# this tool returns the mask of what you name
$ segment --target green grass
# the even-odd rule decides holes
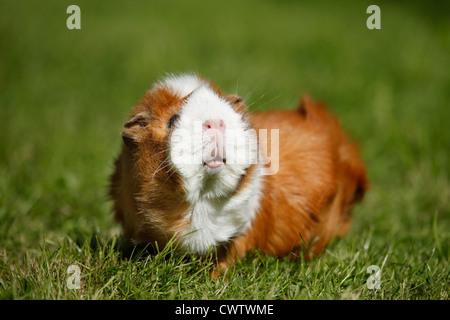
[[[6,299],[448,299],[449,288],[450,200],[450,131],[447,123],[450,118],[450,24],[444,2],[421,6],[405,2],[380,2],[382,30],[367,30],[366,25],[368,1],[353,2],[235,1],[201,3],[196,1],[134,2],[111,2],[75,1],[81,7],[82,29],[70,31],[66,27],[68,1],[22,1],[0,0],[0,297]],[[360,143],[373,188],[361,204],[355,208],[353,229],[345,238],[333,241],[322,256],[310,262],[262,257],[255,251],[228,271],[227,280],[213,281],[208,276],[211,261],[195,257],[178,257],[170,249],[153,256],[125,255],[118,248],[121,230],[113,221],[112,206],[106,195],[114,157],[119,153],[121,128],[132,106],[152,83],[166,72],[195,71],[212,79],[226,90],[246,96],[251,109],[295,108],[300,94],[306,92],[327,103],[346,129]],[[366,285],[370,264],[381,267],[381,289],[371,291]],[[68,267],[73,264],[81,268],[81,289],[69,289],[66,284]]]

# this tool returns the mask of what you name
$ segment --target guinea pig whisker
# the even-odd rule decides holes
[[[152,157],[153,158],[158,155],[165,152],[169,151],[169,148],[167,148],[163,150],[154,154]]]
[[[169,170],[166,171],[167,174],[171,172],[173,170],[175,170],[175,166],[173,166],[172,163],[169,169]]]
[[[253,94],[256,90],[258,86],[258,84],[254,89],[250,90],[249,93],[248,92],[244,99],[244,101],[246,101],[253,96]]]
[[[162,170],[168,166],[170,165],[168,163],[167,165],[161,168],[157,171],[156,170],[152,177],[152,181],[153,180],[157,172],[161,171]]]
[[[257,110],[270,103],[271,103],[277,99],[279,99],[282,95],[283,94],[278,94],[278,95],[267,101],[257,106],[256,108],[252,109],[252,113],[253,112]],[[248,105],[248,109],[249,108],[264,97],[265,95],[264,93],[260,98],[253,102],[252,104]]]
[[[265,97],[266,95],[265,93],[263,94],[258,98],[251,103],[246,106],[250,107],[254,105],[259,101]]]
[[[176,171],[177,170],[173,170],[171,174],[169,175],[161,186],[161,189],[164,185]],[[174,167],[172,167],[169,171],[170,173],[170,170],[174,169]]]
[[[168,159],[165,159],[165,160],[161,162],[161,163],[157,168],[153,174],[151,179],[153,180],[157,172],[158,172],[166,167],[170,165],[170,163],[168,163],[163,167],[161,167],[162,165],[168,161]]]

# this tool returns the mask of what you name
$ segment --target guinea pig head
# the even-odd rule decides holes
[[[182,97],[174,94],[164,88],[154,88],[145,94],[138,105],[134,107],[130,119],[125,123],[122,135],[125,152],[132,169],[132,177],[134,184],[136,198],[141,211],[147,207],[158,208],[162,211],[173,211],[183,203],[185,191],[180,175],[176,172],[170,159],[170,137],[178,118],[178,113],[184,101]]]
[[[145,228],[155,234],[155,240],[169,237],[176,232],[182,234],[192,226],[192,214],[197,203],[212,201],[216,205],[233,196],[248,168],[256,163],[257,147],[257,137],[249,122],[247,110],[242,98],[234,95],[225,96],[209,82],[195,76],[176,77],[168,77],[149,90],[133,110],[129,121],[125,124],[122,135],[128,160],[132,168],[134,195],[136,202],[136,211],[144,214],[149,224]]]
[[[188,201],[194,202],[203,197],[210,198],[218,198],[230,196],[236,189],[242,176],[246,173],[246,169],[254,162],[255,164],[257,140],[255,132],[251,128],[245,112],[243,102],[234,96],[222,97],[208,86],[201,86],[192,92],[187,98],[179,112],[179,117],[170,138],[170,159],[183,181]],[[236,111],[240,107],[240,112]]]

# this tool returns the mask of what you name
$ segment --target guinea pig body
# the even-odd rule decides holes
[[[361,199],[368,186],[365,169],[356,146],[349,141],[337,122],[322,106],[305,97],[296,111],[278,111],[249,114],[242,98],[235,95],[225,95],[208,81],[192,75],[168,76],[149,90],[134,109],[122,133],[124,143],[111,178],[110,194],[113,200],[116,220],[122,224],[126,241],[131,245],[148,244],[163,247],[173,238],[182,250],[202,255],[217,250],[220,254],[219,268],[226,268],[237,257],[243,258],[249,250],[253,248],[278,256],[296,254],[305,243],[318,255],[333,237],[346,234],[350,224],[350,213],[354,204]]]

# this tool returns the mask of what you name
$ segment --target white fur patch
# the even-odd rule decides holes
[[[258,206],[261,186],[260,165],[257,166],[247,187],[233,196],[242,177],[251,164],[256,163],[257,145],[257,137],[239,113],[235,112],[229,103],[217,95],[207,84],[201,81],[197,82],[187,76],[183,76],[179,79],[173,78],[165,82],[181,93],[186,94],[192,93],[179,112],[180,117],[175,129],[172,133],[170,147],[170,159],[182,178],[187,193],[186,198],[191,204],[185,217],[190,222],[189,226],[182,236],[182,245],[185,250],[203,254],[207,253],[212,247],[228,241],[245,231],[250,225]],[[222,119],[226,126],[226,164],[216,169],[211,169],[204,165],[203,156],[203,148],[207,145],[202,134],[202,123],[212,119]]]
[[[193,92],[193,91],[202,86],[208,84],[207,82],[201,79],[197,76],[192,74],[183,74],[178,76],[170,75],[163,79],[157,86],[165,86],[171,89],[182,98]]]
[[[214,200],[202,198],[189,208],[189,214],[186,218],[191,220],[190,227],[184,232],[182,244],[186,251],[205,254],[214,247],[224,243],[229,242],[232,238],[241,234],[250,226],[259,206],[259,201],[262,184],[260,174],[254,174],[248,187],[233,197]],[[259,171],[258,167],[255,171]]]

